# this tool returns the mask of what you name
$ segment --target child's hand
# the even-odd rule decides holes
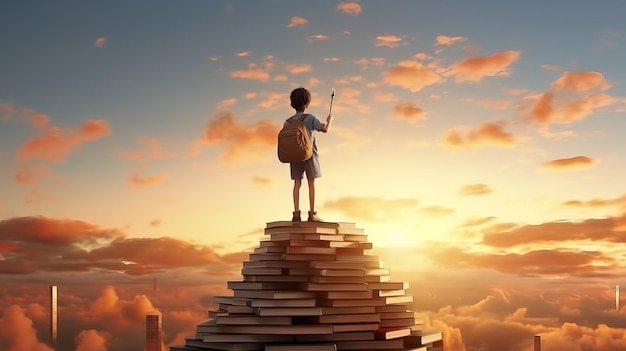
[[[331,115],[328,115],[326,120],[327,122],[328,123],[329,123],[335,118]]]

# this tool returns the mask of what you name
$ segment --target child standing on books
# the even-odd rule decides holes
[[[294,209],[292,221],[301,221],[301,213],[299,205],[299,198],[300,190],[304,173],[306,173],[308,183],[309,197],[309,204],[308,221],[312,221],[321,222],[322,220],[317,214],[315,207],[315,178],[321,177],[318,149],[316,143],[315,134],[316,130],[325,133],[329,131],[333,119],[332,115],[328,115],[325,124],[320,121],[313,114],[308,114],[303,121],[308,131],[312,145],[313,153],[310,159],[300,162],[290,163],[290,169],[291,177],[294,181],[293,192],[293,199]],[[290,118],[299,119],[311,103],[311,93],[306,89],[301,87],[293,90],[290,95],[291,107],[295,109],[296,113]],[[285,121],[285,125],[289,122]]]

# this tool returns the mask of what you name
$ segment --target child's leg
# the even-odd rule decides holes
[[[309,200],[310,210],[311,212],[315,212],[315,178],[312,178],[314,177],[306,179],[308,180]]]
[[[302,181],[301,179],[295,179],[294,181],[293,194],[294,212],[298,212],[299,210],[299,197],[300,189]]]

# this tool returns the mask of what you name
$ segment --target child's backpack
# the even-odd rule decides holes
[[[291,163],[304,161],[309,159],[313,155],[312,144],[310,140],[309,133],[303,122],[308,115],[304,114],[298,119],[294,121],[293,117],[288,119],[287,122],[278,134],[278,157],[281,162],[286,163]]]

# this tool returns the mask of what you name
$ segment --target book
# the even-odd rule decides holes
[[[374,276],[389,275],[390,273],[390,269],[388,268],[375,268],[373,269],[366,269],[366,275],[370,276]]]
[[[288,233],[283,233],[279,234],[271,234],[271,241],[292,240],[314,240],[337,241],[344,241],[344,235],[330,234],[317,234],[295,233],[290,234]]]
[[[334,242],[329,242],[329,246],[331,247],[342,248],[355,248],[368,249],[372,249],[373,247],[373,243],[369,242],[365,242],[345,241],[332,241]]]
[[[263,350],[263,343],[245,343],[235,342],[231,343],[217,342],[206,342],[202,340],[186,338],[184,345],[194,347],[189,350],[199,350],[196,348],[210,349],[214,350],[235,351],[254,351]]]
[[[246,268],[308,268],[308,262],[300,262],[286,261],[282,259],[277,261],[271,260],[263,261],[243,262],[243,267]]]
[[[270,307],[274,308],[291,307],[300,307],[298,308],[315,307],[316,305],[316,300],[313,298],[309,298],[307,299],[254,299],[248,300],[248,306],[254,308],[259,307]]]
[[[336,256],[333,254],[294,254],[286,253],[288,254],[284,254],[284,260],[289,261],[308,261],[322,261],[334,261]]]
[[[217,326],[226,325],[274,325],[287,326],[292,324],[291,317],[277,316],[271,316],[267,317],[263,316],[259,316],[252,314],[247,315],[247,314],[219,315],[219,313],[215,318]]]
[[[266,253],[286,253],[287,251],[287,247],[283,246],[267,246],[263,247],[259,247],[254,249],[253,253],[257,254]]]
[[[322,307],[322,315],[346,314],[358,314],[363,313],[365,314],[376,313],[375,306],[359,306],[357,307]]]
[[[369,292],[370,297],[371,295],[371,291],[367,290],[367,284],[343,284],[339,283],[335,284],[327,283],[329,284],[323,283],[306,283],[303,288],[308,291],[365,291]]]
[[[335,343],[313,343],[309,344],[286,344],[266,345],[264,350],[267,351],[336,351],[337,349]]]
[[[411,346],[418,346],[433,343],[442,340],[442,332],[438,331],[432,331],[428,332],[420,331],[412,331],[411,335],[405,337],[405,341],[406,345]]]
[[[402,312],[386,312],[380,313],[381,319],[393,319],[410,318],[414,318],[416,314],[412,311],[404,311]],[[399,305],[394,305],[397,306]]]
[[[386,340],[399,338],[407,336],[412,332],[410,328],[379,328],[375,333],[375,338],[379,340]]]
[[[365,264],[362,262],[338,261],[313,261],[309,263],[310,268],[323,269],[328,269],[349,270],[365,270]]]
[[[320,270],[319,271],[319,275],[322,276],[365,276],[365,271],[360,269],[322,269]]]
[[[237,334],[256,334],[279,335],[317,334],[333,334],[333,327],[329,325],[293,325],[289,326],[277,325],[198,325],[196,328],[198,332],[216,333]]]
[[[329,248],[333,247],[331,243],[337,243],[332,241],[308,240],[301,240],[293,239],[295,240],[291,240],[283,241],[289,244],[288,245],[288,246],[293,247],[320,247]]]
[[[294,317],[294,324],[335,324],[358,323],[376,323],[380,322],[380,318],[379,314],[375,313],[369,314],[345,314],[325,315],[309,317],[297,318]]]
[[[305,282],[309,281],[309,276],[305,275],[244,275],[243,277],[244,281],[249,282]],[[363,278],[363,282],[365,282],[365,278]]]
[[[345,241],[360,242],[366,242],[367,240],[367,235],[361,235],[345,234],[341,233],[338,235],[343,235]]]
[[[381,328],[398,327],[411,327],[409,326],[415,325],[415,320],[412,316],[411,318],[391,319],[381,319],[380,326]]]
[[[355,228],[355,223],[347,222],[309,222],[301,221],[303,222],[283,221],[275,221],[266,223],[266,228],[285,227],[315,227],[336,228],[334,229],[343,228]]]
[[[366,276],[366,281],[367,283],[376,282],[385,282],[390,280],[390,276],[386,275],[378,276],[369,275],[371,276]]]
[[[294,227],[282,227],[266,228],[263,234],[271,236],[281,234],[324,234],[337,235],[337,228],[331,228],[315,226],[301,226],[297,227],[293,226]]]
[[[262,307],[258,308],[254,308],[254,314],[260,316],[322,316],[322,307],[291,307],[293,308],[283,307],[278,308],[272,307]]]
[[[404,349],[404,344],[402,339],[393,339],[391,340],[380,340],[358,341],[337,341],[336,344],[338,349],[343,350],[371,350],[375,349],[378,350],[385,349],[389,350],[398,349]]]
[[[227,284],[228,289],[235,290],[239,289],[242,290],[291,290],[299,288],[298,287],[299,282],[258,282],[236,281],[228,281]]]
[[[236,305],[245,306],[246,304],[246,300],[242,298],[231,296],[213,296],[213,302],[217,304],[223,303],[222,304]]]
[[[242,334],[203,334],[203,342],[226,342],[230,343],[232,342],[237,343],[260,342],[264,343],[269,342],[293,342],[295,338],[290,335],[276,335]]]
[[[271,299],[304,299],[315,298],[315,292],[311,291],[289,290],[234,290],[234,297],[248,298]]]
[[[405,305],[384,305],[386,306],[381,306],[375,307],[375,311],[381,313],[400,312],[406,312],[407,310],[407,306]]]
[[[369,255],[371,254],[371,250],[367,249],[357,248],[332,248],[334,249],[336,254],[339,255]]]
[[[375,290],[396,290],[403,289],[405,290],[409,288],[409,283],[407,282],[393,282],[390,281],[386,282],[380,282],[378,283],[374,282],[368,283],[368,289]]]
[[[325,291],[317,293],[317,297],[325,299],[368,299],[373,297],[372,291],[368,290],[362,291]]]
[[[224,304],[220,304],[218,305],[220,309],[225,310],[229,313],[234,313],[232,314],[241,313],[252,313],[254,312],[252,308],[248,306],[232,305]]]
[[[294,247],[290,246],[284,251],[288,254],[314,254],[333,255],[333,258],[338,249],[329,247],[318,247],[296,246]]]
[[[250,254],[249,255],[249,260],[252,261],[268,261],[268,260],[272,261],[281,260],[283,255],[282,253],[263,253],[255,254],[257,253],[252,253]]]
[[[333,332],[336,333],[343,332],[366,331],[374,331],[380,328],[378,323],[353,323],[351,324],[338,324],[332,325]]]
[[[282,275],[283,272],[281,268],[244,268],[240,271],[242,275],[269,275],[278,276]]]
[[[413,296],[411,295],[405,295],[403,296],[397,296],[385,297],[385,304],[389,305],[392,304],[403,304],[412,303],[413,301]]]
[[[358,228],[337,228],[337,233],[339,234],[358,235],[364,235],[364,229]]]
[[[380,257],[372,255],[368,256],[362,255],[336,255],[338,261],[355,261],[359,262],[366,261],[374,261],[378,262]]]
[[[340,283],[359,284],[366,283],[365,276],[318,276],[314,275],[308,277],[308,281],[318,283]]]
[[[406,292],[404,289],[401,289],[397,290],[376,290],[376,295],[380,297],[381,297],[402,296],[406,294]]]
[[[354,307],[365,306],[381,306],[385,305],[385,301],[382,299],[347,299],[343,300],[343,299],[338,300],[326,299],[318,299],[317,302],[318,306],[327,307]]]
[[[325,341],[336,341],[357,340],[361,341],[370,340],[374,340],[375,336],[374,332],[368,331],[363,332],[343,332],[326,335],[295,335],[296,342]]]
[[[208,313],[209,318],[215,318],[219,315],[228,315],[228,312],[225,310],[219,309],[221,310],[209,310]]]

